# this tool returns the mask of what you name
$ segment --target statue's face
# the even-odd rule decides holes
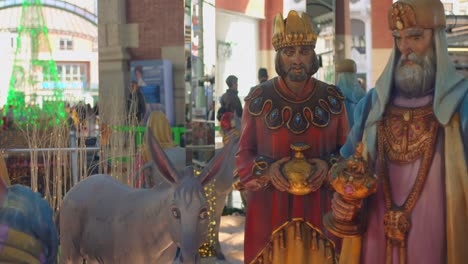
[[[290,47],[285,47],[279,51],[280,66],[282,74],[279,75],[289,79],[294,82],[301,82],[307,80],[312,74],[316,72],[316,55],[314,50],[312,46],[294,46]]]
[[[397,47],[400,51],[402,55],[407,57],[409,54],[413,53],[418,56],[425,55],[429,50],[433,49],[433,34],[431,29],[424,29],[415,27],[402,30],[395,30],[393,33],[396,43]],[[410,60],[408,63],[411,64]]]
[[[423,96],[432,93],[434,89],[434,80],[436,67],[435,60],[432,29],[411,28],[393,32],[396,44],[401,54],[395,69],[395,86],[398,92],[404,96],[410,98]]]

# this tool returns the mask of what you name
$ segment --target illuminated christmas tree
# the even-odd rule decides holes
[[[43,17],[41,0],[23,0],[20,24],[17,29],[17,43],[12,74],[10,80],[9,89],[7,99],[7,107],[12,108],[15,119],[19,125],[29,124],[38,122],[38,118],[48,117],[47,125],[59,124],[61,120],[64,120],[66,115],[62,98],[62,91],[59,86],[57,70],[56,64],[52,57],[51,49],[48,36],[48,30]]]

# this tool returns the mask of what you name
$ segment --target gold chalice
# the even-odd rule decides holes
[[[369,196],[377,191],[377,179],[362,156],[363,144],[359,143],[356,149],[356,153],[348,159],[334,164],[330,170],[329,175],[329,180],[334,190],[340,194],[345,202],[352,204],[359,204],[361,200]],[[323,223],[327,230],[339,237],[355,237],[362,234],[362,227],[358,218],[348,221],[339,220],[334,218],[332,212],[328,212],[323,219]]]
[[[288,192],[295,195],[305,195],[315,190],[313,188],[309,183],[308,180],[315,170],[314,166],[307,161],[304,156],[303,151],[310,149],[310,146],[301,142],[290,144],[290,148],[294,151],[294,155],[291,160],[285,163],[281,168],[282,173],[287,179],[290,185]]]

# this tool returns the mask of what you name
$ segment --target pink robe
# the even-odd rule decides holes
[[[429,264],[435,264],[446,263],[446,252],[445,195],[444,140],[444,129],[439,129],[433,161],[423,190],[411,214],[412,225],[407,238],[407,263],[412,264],[424,263]],[[385,205],[382,187],[379,183],[378,192],[368,199],[369,210],[367,231],[363,237],[361,263],[368,264],[385,263],[385,253],[386,243],[383,225],[383,218],[385,211]],[[401,165],[390,162],[388,167],[393,200],[397,205],[401,205],[405,201],[413,186],[419,170],[421,158],[409,164]],[[398,97],[392,102],[396,105],[403,107],[417,107],[422,106],[433,100],[431,96],[409,101]],[[393,263],[398,263],[398,250],[395,246],[393,253]]]

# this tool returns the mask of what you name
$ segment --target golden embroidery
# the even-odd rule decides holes
[[[274,19],[274,24],[273,33],[272,44],[276,51],[281,48],[291,46],[310,45],[315,46],[317,38],[317,34],[315,33],[309,18],[306,14],[299,15],[296,11],[293,10],[288,13],[287,19],[283,19],[282,13],[277,14]]]
[[[390,160],[394,162],[405,163],[412,162],[420,157],[435,137],[435,133],[437,133],[438,123],[432,111],[432,105],[424,107],[412,109],[393,106],[388,106],[386,112],[383,123],[383,128],[382,133],[386,136],[382,137],[385,142],[385,150]]]
[[[415,13],[413,9],[410,5],[403,3],[399,2],[392,4],[392,11],[390,17],[391,28],[400,30],[413,27],[416,25],[416,17]]]
[[[342,113],[344,97],[336,87],[315,80],[314,88],[310,95],[306,98],[300,101],[293,101],[285,97],[279,90],[278,80],[274,79],[264,83],[260,86],[253,89],[246,99],[246,101],[250,101],[248,108],[248,113],[256,117],[262,117],[267,127],[272,130],[279,129],[285,127],[294,134],[301,134],[308,130],[311,125],[320,128],[327,127],[333,115],[338,115]]]
[[[266,244],[265,248],[249,263],[254,264],[265,263],[273,264],[296,263],[328,263],[330,264],[337,263],[337,257],[335,253],[335,244],[330,240],[317,228],[306,222],[301,218],[294,218],[285,223],[275,230],[272,233],[270,242]]]
[[[382,180],[382,184],[384,195],[386,210],[384,217],[384,230],[386,238],[386,263],[391,264],[393,260],[392,248],[395,246],[399,247],[399,264],[406,264],[407,245],[406,240],[411,227],[411,222],[410,215],[424,187],[434,154],[437,135],[439,125],[433,114],[432,105],[416,109],[402,108],[392,106],[388,106],[383,121],[379,123],[378,130],[379,176]],[[391,161],[403,163],[411,162],[422,156],[422,160],[419,168],[417,177],[409,195],[401,206],[397,206],[393,201],[386,157]]]

